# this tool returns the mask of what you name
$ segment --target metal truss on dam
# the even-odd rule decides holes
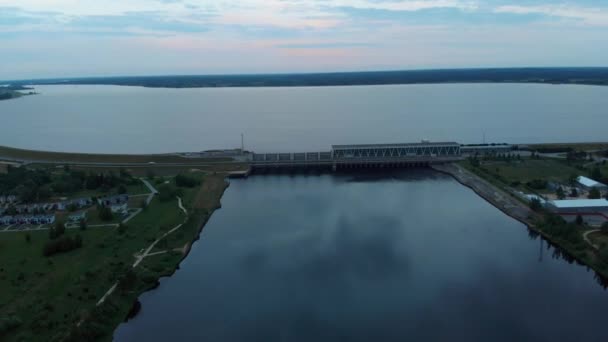
[[[277,153],[253,154],[250,164],[254,169],[275,168],[324,167],[335,169],[350,168],[400,167],[415,166],[422,166],[437,163],[443,163],[461,160],[460,144],[453,142],[436,143],[426,142],[419,143],[383,144],[355,145],[333,145],[330,152],[286,153]]]

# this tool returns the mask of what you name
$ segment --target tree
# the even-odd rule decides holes
[[[56,239],[63,235],[65,232],[65,225],[63,221],[61,220],[56,220],[55,224],[49,231],[49,238],[52,240]]]
[[[129,268],[118,281],[118,286],[117,286],[121,293],[125,293],[133,288],[137,282],[137,275],[133,269]]]
[[[27,232],[25,236],[25,239],[27,243],[30,243],[31,241],[31,236],[29,232]]]
[[[608,222],[604,222],[602,226],[601,227],[602,232],[606,234],[608,234]]]
[[[596,180],[601,180],[602,178],[602,174],[600,169],[599,166],[595,166],[592,171],[591,174],[591,178],[595,179]]]
[[[537,198],[532,198],[529,205],[532,210],[535,211],[539,211],[542,209],[542,205],[539,199]]]
[[[562,187],[561,186],[557,188],[556,194],[559,200],[563,200],[566,196],[564,191]]]
[[[127,226],[125,224],[121,223],[119,223],[117,230],[118,233],[122,235],[123,234],[126,232],[127,228]]]
[[[119,193],[117,194],[126,194],[127,192],[127,187],[126,189],[125,185],[121,184],[118,188],[117,192]]]
[[[583,225],[584,221],[581,215],[577,215],[576,220],[576,224],[579,225]]]
[[[570,197],[575,197],[575,198],[579,196],[578,190],[576,188],[572,188],[570,195]]]
[[[100,219],[103,221],[111,221],[113,218],[113,214],[110,208],[105,206],[101,206],[98,210],[98,214]]]
[[[170,184],[163,184],[158,188],[159,192],[159,201],[164,202],[175,199],[176,196],[179,196],[180,193],[178,189],[174,186]]]
[[[192,188],[198,185],[199,185],[200,182],[196,179],[186,175],[180,174],[175,177],[176,186],[181,187],[185,187]]]
[[[599,190],[596,188],[592,188],[589,192],[588,198],[591,199],[599,199],[601,198],[601,194]]]
[[[79,229],[83,231],[87,229],[87,223],[85,219],[83,218],[84,219],[80,219],[79,224]]]

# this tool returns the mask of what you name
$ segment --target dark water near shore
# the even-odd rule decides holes
[[[414,142],[424,139],[470,143],[482,143],[484,131],[488,141],[517,143],[605,141],[608,124],[608,87],[588,86],[521,84],[434,84],[383,86],[332,87],[188,89],[152,89],[136,87],[101,86],[43,86],[35,88],[38,94],[0,103],[0,145],[35,149],[77,152],[138,153],[194,151],[240,147],[240,134],[244,132],[246,147],[257,152],[304,152],[328,150],[332,144]]]
[[[117,341],[444,341],[607,341],[608,333],[604,326],[608,295],[586,268],[552,257],[553,251],[530,237],[525,226],[511,219],[447,176],[424,170],[408,170],[407,172],[379,175],[255,176],[245,180],[233,180],[222,201],[224,207],[215,213],[176,274],[161,281],[160,287],[141,296],[142,310],[134,319],[120,326],[114,335]]]

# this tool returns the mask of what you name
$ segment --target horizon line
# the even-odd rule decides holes
[[[608,69],[608,66],[527,66],[523,67],[473,67],[451,68],[433,68],[411,69],[390,69],[364,70],[358,71],[354,70],[348,71],[330,71],[308,72],[279,72],[257,73],[216,73],[198,74],[194,73],[190,74],[171,74],[125,75],[103,76],[84,76],[62,77],[29,78],[25,79],[0,80],[0,84],[7,84],[36,81],[69,81],[74,80],[97,79],[132,78],[178,77],[224,77],[247,76],[287,76],[294,75],[298,76],[309,75],[327,75],[350,74],[392,73],[405,72],[453,71],[497,70],[527,70],[542,69],[546,70],[555,69]]]

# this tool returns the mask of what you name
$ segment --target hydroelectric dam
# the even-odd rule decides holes
[[[335,171],[342,169],[369,168],[392,168],[428,166],[432,164],[439,164],[463,160],[461,145],[455,142],[435,142],[423,141],[419,143],[375,144],[353,145],[333,145],[330,151],[295,153],[252,153],[249,162],[252,170],[266,170],[290,168],[326,168]]]

